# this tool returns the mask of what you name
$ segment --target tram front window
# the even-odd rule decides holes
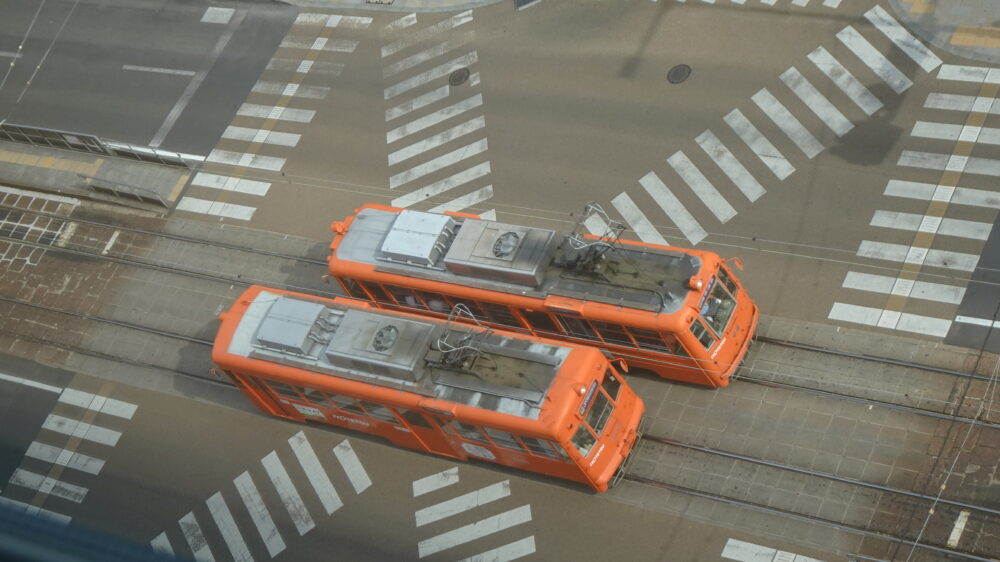
[[[614,409],[613,405],[601,391],[597,391],[592,404],[585,417],[571,441],[583,457],[587,457],[598,439],[601,435]]]
[[[705,321],[714,332],[719,335],[723,334],[731,318],[736,305],[736,301],[730,292],[725,288],[723,283],[713,283],[712,291],[702,307],[701,314]]]

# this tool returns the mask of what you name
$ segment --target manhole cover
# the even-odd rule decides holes
[[[452,72],[449,77],[449,84],[453,86],[457,86],[467,81],[470,75],[470,72],[468,68],[461,68]]]
[[[681,64],[672,68],[668,73],[667,78],[670,83],[677,84],[686,80],[691,75],[691,67],[685,64]]]

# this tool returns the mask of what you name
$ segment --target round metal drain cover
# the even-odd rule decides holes
[[[691,67],[685,64],[681,64],[674,67],[668,72],[667,77],[668,81],[673,84],[677,84],[686,80],[691,75]]]
[[[470,76],[470,72],[468,68],[461,68],[452,72],[449,77],[449,84],[453,86],[457,86],[467,81]]]

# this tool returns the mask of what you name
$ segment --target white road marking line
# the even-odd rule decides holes
[[[911,132],[911,136],[944,140],[995,145],[1000,145],[1000,129],[996,128],[918,121]]]
[[[488,148],[488,140],[484,138],[456,149],[389,177],[389,188],[393,189],[467,159],[486,152]]]
[[[293,83],[270,81],[260,80],[253,86],[252,92],[271,95],[287,96],[323,100],[329,95],[330,87],[312,86],[306,86]]]
[[[333,76],[339,76],[342,72],[345,65],[343,63],[339,63],[324,61],[314,61],[273,57],[268,63],[266,70],[286,71],[290,72],[319,74]]]
[[[667,161],[683,180],[721,223],[725,223],[738,213],[734,209],[695,165],[681,150],[668,157]]]
[[[829,319],[859,324],[886,328],[938,337],[946,336],[950,328],[951,322],[944,319],[898,312],[837,302],[835,301],[828,316]]]
[[[444,121],[450,118],[461,114],[482,105],[482,94],[476,94],[446,107],[400,126],[387,132],[386,137],[387,144],[389,144]]]
[[[251,220],[256,209],[248,206],[212,201],[190,197],[183,197],[178,203],[175,209],[176,210],[249,221]]]
[[[766,192],[763,187],[711,130],[706,130],[695,139],[697,143],[710,158],[751,202],[755,201]]]
[[[260,196],[266,195],[271,185],[270,183],[202,172],[198,172],[192,181],[192,185],[208,188]]]
[[[166,68],[131,65],[123,65],[121,69],[129,71],[136,71],[173,75],[184,76],[194,76],[195,72],[186,70]]]
[[[428,83],[436,79],[444,77],[461,68],[465,68],[475,64],[478,60],[478,54],[476,50],[466,54],[421,73],[396,83],[384,89],[384,99],[389,100],[399,95]]]
[[[765,89],[761,89],[751,97],[758,106],[793,142],[808,158],[812,159],[824,149],[823,145],[807,130],[775,96]]]
[[[979,255],[941,250],[914,247],[905,245],[863,240],[860,245],[856,256],[895,262],[923,265],[970,272],[974,270],[979,259]]]
[[[71,404],[79,407],[96,411],[125,419],[131,419],[137,409],[136,405],[118,400],[104,397],[106,399],[101,403],[96,402],[96,395],[69,388],[65,388],[60,395],[58,401],[64,403]]]
[[[727,542],[720,556],[724,558],[741,562],[759,562],[764,560],[778,562],[824,562],[790,552],[777,550],[772,548],[730,538]]]
[[[183,535],[191,550],[195,560],[199,562],[214,562],[214,557],[202,531],[192,511],[179,520],[179,524]]]
[[[312,110],[299,109],[277,106],[270,106],[257,104],[243,103],[236,113],[241,116],[290,121],[294,122],[307,123],[311,122],[316,112]]]
[[[51,464],[55,464],[91,474],[98,475],[105,464],[104,460],[35,441],[33,441],[24,455]]]
[[[932,53],[928,48],[901,25],[897,20],[893,18],[880,6],[877,5],[865,13],[865,17],[921,67],[925,72],[931,72],[942,63],[941,59]]]
[[[603,236],[608,230],[608,225],[603,219],[603,218],[596,214],[592,214],[585,220],[583,224],[590,234],[597,236]]]
[[[404,38],[382,47],[381,52],[381,57],[384,58],[391,56],[401,51],[424,41],[434,36],[469,22],[473,20],[472,10],[466,10],[447,19],[409,34]],[[404,25],[391,30],[399,29],[406,26]],[[413,20],[414,24],[416,20],[414,16]]]
[[[882,107],[882,103],[855,77],[823,47],[819,47],[812,52],[808,56],[815,66],[833,81],[840,89],[846,95],[867,115],[871,116]]]
[[[172,556],[174,555],[173,549],[169,540],[165,532],[162,532],[150,541],[150,546],[154,551]]]
[[[944,154],[911,151],[903,150],[896,165],[903,166],[937,170],[962,171],[966,173],[1000,177],[1000,160],[984,158],[975,158]]]
[[[962,205],[996,209],[1000,209],[1000,195],[993,191],[949,186],[940,186],[933,184],[895,180],[890,180],[884,191],[884,195],[928,201],[942,201]]]
[[[353,53],[359,43],[357,40],[340,39],[332,39],[321,37],[318,38],[310,36],[288,36],[281,41],[280,48],[295,49],[302,49],[316,51],[347,53]]]
[[[0,51],[0,58],[11,58],[18,59],[22,57],[21,53],[5,51]]]
[[[1000,328],[1000,321],[995,321],[988,319],[964,316],[955,316],[954,322],[979,326],[984,327]],[[4,498],[0,498],[1,501]]]
[[[925,108],[938,109],[989,114],[1000,114],[1000,99],[981,96],[972,96],[937,93],[929,93],[924,105]]]
[[[206,160],[208,162],[222,164],[237,167],[242,167],[260,169],[271,171],[280,171],[284,166],[286,159],[278,157],[266,156],[250,153],[243,153],[217,149],[213,149]]]
[[[464,210],[481,202],[491,199],[493,196],[493,188],[491,184],[467,194],[459,197],[430,209],[429,212],[436,213],[455,212]]]
[[[307,26],[315,26],[322,25],[325,27],[336,27],[358,29],[366,29],[373,21],[372,17],[353,16],[345,16],[336,14],[314,13],[300,13],[295,20],[294,25]]]
[[[925,232],[976,240],[987,240],[992,227],[991,223],[936,217],[891,211],[877,210],[873,216],[870,225],[880,227],[916,232]]]
[[[389,166],[393,166],[408,159],[443,145],[451,141],[481,129],[485,128],[485,119],[482,115],[446,130],[393,152],[388,155]]]
[[[468,44],[472,42],[474,34],[471,30],[460,34],[443,42],[415,54],[407,57],[395,63],[386,66],[382,68],[383,78],[388,78],[401,72],[443,55],[450,51]]]
[[[427,199],[484,176],[488,175],[491,171],[491,163],[487,161],[421,188],[393,200],[390,205],[404,208]]]
[[[415,514],[416,526],[420,527],[467,511],[506,497],[510,496],[510,482],[507,480],[481,488],[475,491],[458,496],[416,511]]]
[[[243,501],[243,502],[269,553],[272,558],[284,550],[286,546],[258,490],[248,472],[244,472],[234,479],[234,484]]]
[[[360,494],[373,484],[353,448],[346,439],[332,449],[344,470],[356,493]]]
[[[531,521],[530,505],[525,505],[520,507],[501,513],[421,541],[418,544],[418,555],[420,559],[431,555],[504,530]]]
[[[9,484],[35,490],[40,493],[50,495],[71,501],[75,503],[81,503],[88,492],[87,488],[68,483],[19,468],[14,471],[9,480]]]
[[[846,46],[863,62],[870,68],[898,94],[900,94],[912,86],[912,81],[908,78],[880,52],[859,33],[853,27],[849,26],[837,33],[837,38]]]
[[[405,15],[384,26],[383,32],[389,33],[412,26],[417,23],[416,13],[411,13],[406,15]]]
[[[845,288],[889,295],[891,294],[905,296],[918,299],[957,305],[961,303],[965,293],[965,288],[951,285],[918,281],[911,281],[911,286],[904,290],[900,288],[900,281],[907,281],[902,279],[890,276],[876,275],[849,271],[841,285]]]
[[[823,6],[828,7],[834,9],[838,8],[840,5],[842,0],[824,0],[823,5]]]
[[[958,546],[966,524],[971,511],[963,509],[960,512],[955,522],[947,543],[950,548],[954,548]]]
[[[249,128],[233,126],[228,126],[222,135],[222,138],[248,142],[293,147],[297,146],[301,136],[298,134],[278,132],[269,130]]]
[[[48,519],[49,521],[64,525],[69,524],[73,518],[68,516],[41,508],[37,507],[33,505],[21,502],[0,496],[0,504],[13,511],[24,512]]]
[[[943,80],[983,83],[1000,84],[1000,68],[995,68],[959,65],[952,65],[946,64],[941,66],[938,73],[937,78]]]
[[[48,430],[78,438],[109,446],[115,446],[121,436],[120,432],[94,425],[88,424],[61,416],[49,414],[43,423],[43,429]]]
[[[224,24],[228,24],[236,10],[231,8],[209,7],[206,10],[200,21],[202,23]]]
[[[328,515],[343,506],[343,502],[336,490],[327,473],[307,439],[304,432],[300,431],[287,440]]]
[[[253,562],[253,558],[225,501],[220,492],[216,492],[206,500],[207,507],[234,560],[238,562]]]
[[[417,497],[437,490],[455,483],[459,482],[458,467],[453,467],[439,473],[416,480],[412,482],[413,496]]]
[[[461,560],[460,562],[507,562],[521,558],[535,552],[535,546],[534,535],[524,538]]]
[[[108,242],[107,242],[102,250],[101,255],[107,255],[113,246],[120,234],[120,230],[115,230],[109,238]]]
[[[449,84],[440,87],[395,106],[386,110],[385,115],[385,119],[387,122],[420,108],[424,107],[442,99],[447,98],[450,92]]]
[[[762,162],[782,181],[796,170],[778,150],[737,108],[724,117],[724,120],[730,127]]]
[[[61,393],[65,388],[54,386],[23,378],[10,375],[4,373],[0,373],[0,380],[22,385],[54,393]]]
[[[670,245],[667,241],[658,231],[649,219],[642,212],[626,192],[621,193],[612,200],[612,204],[629,226],[643,242],[664,245]]]
[[[842,136],[853,128],[853,124],[817,89],[793,66],[781,75],[781,79],[793,92],[808,107],[838,136]]]
[[[261,461],[279,496],[300,535],[304,534],[316,526],[314,522],[284,467],[276,453],[273,451],[266,456]]]
[[[707,236],[707,233],[656,174],[651,171],[641,178],[639,182],[647,192],[681,231],[691,244],[695,245]]]

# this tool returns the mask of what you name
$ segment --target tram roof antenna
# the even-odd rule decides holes
[[[483,325],[465,304],[461,303],[454,305],[448,316],[443,332],[433,345],[433,349],[442,353],[442,362],[446,365],[471,372],[471,368],[480,357],[487,357],[494,364],[493,369],[497,368],[496,362],[487,356],[482,355],[481,347],[486,338],[495,333],[492,329]],[[451,329],[452,323],[462,316],[466,316],[483,330],[466,332]],[[452,342],[448,339],[451,334],[465,334],[456,342]],[[471,357],[467,363],[466,359]]]
[[[598,273],[598,267],[605,254],[613,249],[620,248],[620,239],[622,234],[627,228],[625,224],[610,217],[598,203],[591,201],[586,204],[571,233],[565,237],[572,254],[563,263],[578,272]],[[590,230],[587,225],[595,217],[604,227],[604,232],[596,239],[584,237],[584,232]]]

